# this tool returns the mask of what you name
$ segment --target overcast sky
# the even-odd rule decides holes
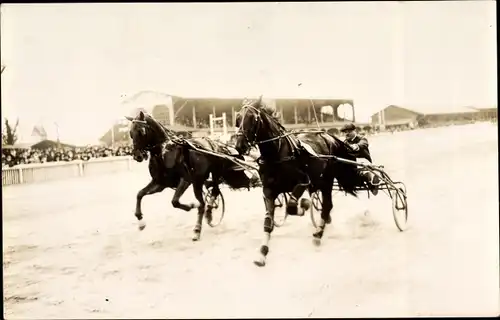
[[[120,109],[121,95],[130,96],[141,90],[153,90],[185,96],[254,96],[262,93],[268,96],[324,96],[354,99],[357,118],[362,121],[379,109],[390,103],[433,104],[439,109],[449,105],[496,105],[496,28],[495,3],[491,1],[437,2],[357,2],[305,3],[118,4],[30,4],[1,6],[1,49],[2,63],[8,65],[2,76],[2,115],[21,118],[23,136],[30,136],[33,123],[43,122],[50,136],[54,131],[53,121],[58,121],[62,140],[77,142],[94,142],[117,119],[129,111]]]

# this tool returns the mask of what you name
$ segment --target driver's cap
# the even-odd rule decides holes
[[[352,123],[349,123],[345,125],[339,130],[342,132],[348,132],[356,130],[356,126]]]

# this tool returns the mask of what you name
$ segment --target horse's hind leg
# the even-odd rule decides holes
[[[332,186],[321,190],[322,194],[322,203],[321,216],[321,220],[318,226],[313,234],[313,243],[316,245],[320,245],[322,239],[326,224],[331,224],[331,211],[333,207],[332,196]]]
[[[180,199],[190,185],[191,183],[186,180],[183,178],[181,178],[179,183],[177,187],[176,188],[173,198],[171,202],[174,208],[177,208],[185,211],[189,211],[194,208],[197,207],[197,204],[193,203],[187,205],[185,204],[180,203]]]
[[[219,196],[221,192],[219,188],[220,179],[218,175],[212,174],[213,179],[211,183],[211,197],[210,195],[207,205],[206,203],[205,216],[207,223],[211,223],[212,219],[212,212],[214,205],[215,199]]]
[[[193,188],[196,199],[198,200],[200,204],[198,208],[197,221],[195,226],[193,230],[194,234],[192,240],[197,242],[200,238],[201,234],[203,217],[205,212],[205,204],[203,196],[202,188],[203,186],[203,182],[194,182],[193,184]]]
[[[266,210],[266,214],[264,220],[264,237],[263,242],[261,246],[258,258],[254,260],[254,264],[261,267],[266,265],[266,258],[269,252],[269,243],[271,236],[271,234],[274,229],[275,198],[276,200],[277,195],[268,188],[264,188],[264,199]]]
[[[164,190],[165,188],[164,186],[157,184],[153,179],[148,185],[139,191],[137,195],[135,215],[139,222],[139,230],[143,230],[146,226],[144,220],[143,221],[143,216],[141,208],[142,199],[144,196],[160,192]]]

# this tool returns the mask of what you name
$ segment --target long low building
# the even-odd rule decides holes
[[[451,107],[445,108],[442,107],[436,108],[429,106],[404,107],[395,105],[390,105],[371,116],[371,123],[376,126],[380,125],[391,126],[412,126],[459,121],[472,121],[485,120],[497,118],[497,107],[482,108],[466,106]]]

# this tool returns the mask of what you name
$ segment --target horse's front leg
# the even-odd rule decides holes
[[[321,216],[321,220],[314,233],[313,234],[313,242],[316,246],[321,244],[321,240],[323,236],[326,224],[331,224],[331,211],[333,207],[332,196],[332,187],[330,186],[321,190],[322,194],[322,203]]]
[[[264,221],[264,237],[260,250],[258,258],[254,260],[254,264],[260,267],[265,266],[266,262],[266,258],[269,252],[269,243],[274,226],[275,200],[278,195],[268,188],[264,188],[263,192],[264,194],[264,199],[266,210]]]
[[[174,195],[171,202],[173,207],[176,208],[186,211],[190,211],[192,209],[196,207],[198,207],[198,205],[194,203],[188,204],[184,204],[180,203],[180,199],[187,189],[191,184],[190,182],[183,178],[181,178],[179,183],[177,187],[176,188]]]
[[[201,234],[203,217],[205,212],[205,203],[202,190],[203,186],[203,182],[195,181],[193,184],[194,195],[200,204],[198,208],[197,221],[195,226],[193,230],[194,234],[192,240],[197,242],[200,238]]]
[[[139,230],[143,230],[144,229],[146,225],[143,219],[143,216],[141,208],[142,199],[144,196],[156,193],[163,191],[165,187],[157,183],[153,180],[149,183],[149,184],[138,192],[136,199],[136,208],[135,215],[139,222]]]

